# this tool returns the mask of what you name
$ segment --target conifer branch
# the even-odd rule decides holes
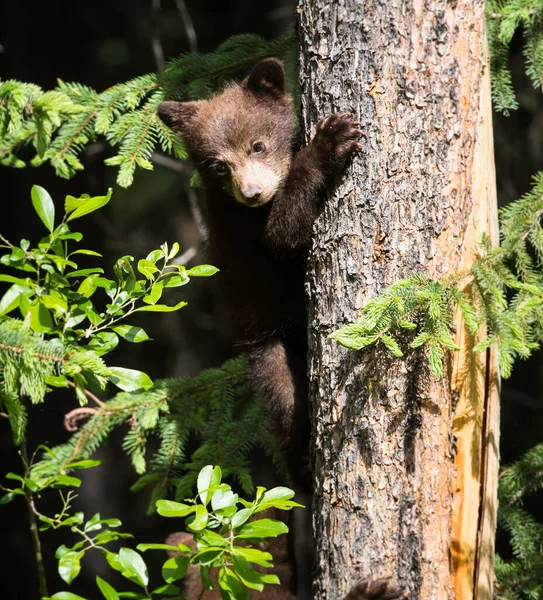
[[[181,159],[186,156],[182,143],[156,116],[156,107],[164,98],[185,99],[211,92],[244,69],[264,58],[272,56],[283,57],[295,46],[294,35],[267,41],[258,36],[246,34],[230,38],[215,51],[207,54],[194,53],[183,55],[168,62],[164,72],[139,76],[127,82],[115,85],[100,93],[79,83],[65,83],[60,80],[55,90],[45,91],[35,85],[11,80],[0,82],[0,164],[20,168],[26,166],[17,153],[24,147],[32,145],[36,153],[31,162],[34,167],[49,161],[59,176],[69,178],[83,168],[80,157],[83,150],[100,136],[117,148],[117,154],[105,161],[107,165],[119,167],[117,182],[125,188],[132,183],[136,167],[152,169],[151,154],[158,148]],[[184,20],[187,27],[190,19],[184,11]]]
[[[253,490],[248,457],[255,447],[261,448],[279,465],[280,453],[275,439],[262,415],[265,410],[259,398],[249,384],[245,359],[239,358],[226,362],[221,368],[205,371],[196,377],[157,381],[153,387],[145,391],[131,393],[123,392],[93,408],[85,407],[74,409],[64,417],[66,429],[76,432],[69,441],[46,452],[41,461],[32,466],[32,477],[37,481],[44,480],[59,474],[69,472],[73,463],[90,456],[103,444],[115,428],[130,425],[122,446],[131,458],[135,469],[143,477],[133,486],[136,490],[150,484],[155,486],[154,501],[173,489],[175,497],[183,499],[190,492],[200,469],[213,457],[225,473],[238,479],[244,490]],[[198,435],[202,441],[200,447],[188,458],[185,453],[185,445],[189,436]],[[146,458],[146,443],[149,436],[158,437],[159,448],[148,462]],[[80,426],[82,419],[87,422]]]
[[[453,312],[456,306],[461,310],[469,331],[475,335],[483,324],[488,336],[474,347],[474,352],[482,352],[496,342],[498,348],[500,369],[503,378],[510,376],[516,358],[528,358],[543,342],[543,229],[541,221],[543,214],[543,173],[535,175],[532,192],[500,210],[501,242],[500,247],[492,247],[488,238],[483,236],[480,243],[479,255],[468,272],[437,281],[420,274],[398,281],[367,302],[360,320],[343,326],[329,336],[347,348],[359,350],[378,343],[383,344],[395,357],[402,357],[407,348],[425,348],[430,368],[436,377],[442,377],[445,352],[458,349],[453,342]],[[410,340],[408,335],[398,336],[398,331],[418,331]]]

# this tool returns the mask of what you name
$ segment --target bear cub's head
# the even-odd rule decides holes
[[[192,162],[199,172],[205,187],[218,187],[246,206],[255,207],[261,206],[272,200],[284,183],[290,167],[295,130],[295,117],[292,99],[285,91],[285,73],[282,63],[275,59],[265,59],[256,65],[247,78],[240,83],[231,83],[221,92],[207,100],[195,102],[162,102],[158,108],[158,116],[182,137]]]

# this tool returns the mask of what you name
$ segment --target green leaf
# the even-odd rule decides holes
[[[262,503],[273,504],[277,502],[281,502],[289,500],[294,497],[295,493],[292,489],[285,487],[280,486],[271,489],[267,491],[261,496],[259,504]]]
[[[45,189],[37,185],[32,185],[31,192],[32,203],[36,212],[44,224],[47,229],[52,233],[54,226],[55,207],[50,195]]]
[[[179,242],[174,242],[170,251],[168,255],[168,260],[170,260],[176,256],[179,253],[180,247],[178,243]]]
[[[277,537],[277,536],[288,532],[288,528],[285,523],[276,520],[268,519],[262,519],[247,523],[236,533],[236,537],[242,539],[269,537]]]
[[[54,480],[55,487],[60,486],[62,487],[67,486],[76,487],[80,487],[81,483],[80,479],[75,477],[63,475],[57,475]]]
[[[137,545],[137,550],[144,552],[147,550],[166,550],[191,553],[192,549],[184,544],[180,544],[175,546],[167,544],[153,543],[141,543]]]
[[[113,331],[114,331],[123,338],[130,342],[135,343],[139,343],[150,340],[145,330],[140,327],[126,324],[113,327]]]
[[[190,563],[189,557],[185,556],[176,556],[169,559],[163,564],[162,571],[162,577],[166,583],[172,583],[183,578],[186,573]]]
[[[91,268],[81,269],[72,271],[66,274],[66,278],[73,278],[77,277],[90,275],[95,274],[103,274],[104,272],[102,268],[96,267]]]
[[[191,279],[187,276],[183,276],[171,274],[166,274],[163,279],[160,280],[166,288],[173,288],[182,286],[187,284]]]
[[[92,250],[83,249],[79,249],[70,253],[70,256],[78,254],[99,257],[103,257],[103,255],[97,252]]]
[[[204,505],[198,504],[196,508],[194,516],[189,517],[186,521],[187,526],[194,531],[200,531],[205,528],[207,524],[209,519],[209,515]]]
[[[137,308],[134,312],[142,311],[153,312],[172,312],[177,310],[187,305],[187,302],[182,301],[172,307],[165,305],[152,305],[144,306]]]
[[[207,465],[200,470],[197,480],[197,489],[201,502],[206,506],[213,495],[219,486],[221,481],[222,472],[219,466],[215,466]]]
[[[152,387],[153,383],[149,376],[145,373],[141,371],[119,367],[110,367],[109,370],[111,374],[108,378],[112,383],[124,391],[135,391]]]
[[[225,567],[222,567],[219,572],[218,580],[221,593],[221,598],[224,600],[249,600],[247,589],[239,580],[231,570]]]
[[[49,311],[40,301],[35,301],[30,304],[30,325],[32,329],[38,333],[42,333],[50,331],[53,327],[53,320]]]
[[[165,517],[184,517],[192,513],[196,510],[196,506],[184,504],[168,500],[157,500],[156,505],[158,514]]]
[[[114,333],[106,331],[102,331],[92,336],[86,348],[95,352],[97,356],[102,356],[110,352],[119,344],[119,337]]]
[[[199,541],[203,541],[210,546],[225,547],[229,546],[229,541],[221,535],[211,530],[207,529],[199,534]]]
[[[192,558],[191,560],[196,563],[203,565],[215,566],[217,560],[225,553],[226,549],[225,547],[204,547],[197,552]]]
[[[151,592],[152,595],[159,594],[163,594],[169,596],[176,596],[179,598],[181,595],[180,588],[174,585],[170,584],[166,584],[158,587]]]
[[[67,387],[69,386],[68,381],[66,377],[62,375],[60,376],[56,376],[50,375],[45,378],[45,380],[46,384],[55,387]]]
[[[85,278],[78,287],[77,292],[83,296],[89,298],[93,295],[98,286],[96,282],[99,277],[96,273]]]
[[[209,276],[213,275],[220,270],[212,265],[204,264],[202,265],[198,265],[187,270],[187,275],[192,276]]]
[[[244,523],[253,515],[254,509],[252,508],[244,508],[235,514],[232,519],[232,527],[234,528],[238,527]]]
[[[0,274],[0,282],[24,284],[27,280],[20,278],[8,275]]]
[[[78,575],[81,569],[80,560],[84,556],[84,552],[76,552],[73,550],[66,550],[59,559],[58,570],[60,576],[66,583],[70,584]]]
[[[159,259],[164,258],[164,254],[162,250],[158,249],[156,249],[149,253],[147,257],[146,256],[146,260],[152,262],[154,266]]]
[[[97,460],[87,459],[85,460],[77,461],[69,464],[70,469],[71,468],[75,468],[84,469],[91,468],[98,465],[102,464],[102,460]]]
[[[64,592],[58,592],[54,594],[54,595],[47,598],[42,598],[42,600],[86,600],[86,599],[82,597],[71,592],[67,592],[63,591]]]
[[[148,574],[146,565],[142,558],[138,553],[131,549],[123,547],[119,552],[119,561],[124,570],[143,587],[147,586],[148,582]]]
[[[244,557],[233,555],[233,562],[236,575],[240,578],[243,584],[248,587],[259,591],[263,590],[264,586],[261,580],[261,574],[254,570],[248,561]]]
[[[104,580],[98,576],[96,576],[96,582],[99,588],[103,595],[106,600],[119,600],[119,596],[116,590],[108,583]]]
[[[76,199],[71,196],[66,196],[65,209],[66,213],[69,214],[67,220],[70,221],[88,214],[105,206],[110,200],[112,193],[112,188],[109,188],[107,193],[105,196],[89,197],[83,197]]]
[[[163,292],[164,284],[162,281],[156,281],[153,285],[149,294],[144,297],[143,301],[148,304],[155,305],[160,298]]]
[[[265,567],[273,567],[273,556],[269,553],[257,549],[235,546],[233,552],[234,555],[242,557],[248,561],[259,565]]]
[[[211,503],[213,511],[217,511],[223,509],[231,507],[235,507],[238,500],[238,495],[233,493],[231,490],[227,490],[217,489],[213,494],[211,499]]]
[[[6,504],[10,502],[18,495],[12,492],[9,492],[1,497],[0,498],[0,505]]]
[[[129,292],[133,290],[136,282],[136,278],[131,263],[134,259],[131,255],[125,255],[117,260],[114,265],[113,268],[115,274],[122,286],[123,290]]]
[[[14,284],[7,290],[0,300],[0,315],[6,315],[19,306],[19,299],[22,294],[27,294],[31,293],[31,288],[18,284]]]
[[[200,576],[202,581],[202,586],[204,589],[211,590],[214,588],[213,581],[211,577],[210,568],[203,565],[199,567],[200,572]]]
[[[154,275],[158,270],[154,263],[148,260],[144,259],[140,259],[137,264],[137,268],[139,272],[143,274],[148,280],[154,280]]]
[[[65,299],[55,296],[47,294],[40,295],[40,301],[49,309],[54,310],[57,317],[62,316],[66,312],[67,308],[67,303]]]

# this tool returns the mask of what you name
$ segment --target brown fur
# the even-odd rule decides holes
[[[281,63],[273,58],[258,64],[242,84],[233,83],[209,100],[197,102],[164,102],[158,107],[159,116],[183,137],[191,160],[200,173],[205,192],[204,217],[208,228],[210,259],[221,270],[217,276],[223,320],[232,339],[248,355],[253,382],[266,398],[274,425],[288,452],[292,476],[299,487],[309,490],[308,452],[309,438],[306,368],[306,315],[303,283],[306,259],[313,223],[322,205],[322,193],[356,149],[360,132],[346,114],[336,115],[319,121],[314,139],[307,147],[295,152],[295,116],[291,97],[284,91],[284,71]],[[257,154],[252,151],[255,143],[262,143],[266,151]],[[228,173],[219,172],[228,164]]]
[[[233,341],[247,354],[253,383],[264,395],[275,427],[287,451],[291,476],[299,489],[308,492],[310,488],[309,459],[309,420],[307,400],[307,330],[304,289],[304,276],[313,223],[322,208],[323,194],[359,146],[361,132],[346,113],[334,115],[319,120],[313,140],[304,148],[296,150],[295,115],[291,97],[285,93],[285,78],[282,64],[273,58],[259,62],[242,84],[233,83],[208,100],[196,102],[162,102],[158,108],[159,117],[183,137],[191,161],[200,173],[205,193],[204,217],[208,231],[210,259],[221,271],[216,277],[223,321]],[[285,568],[285,586],[267,586],[259,598],[291,600],[294,576],[285,541],[276,540],[272,552],[280,570]],[[390,600],[402,596],[381,583],[363,582],[348,600]],[[190,599],[197,598],[196,588],[192,588]],[[194,574],[189,574],[189,583],[195,580]],[[211,600],[220,596],[203,595]]]

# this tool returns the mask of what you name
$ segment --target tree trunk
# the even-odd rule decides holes
[[[361,353],[344,350],[326,335],[358,317],[365,302],[393,282],[421,271],[438,278],[468,268],[475,256],[475,244],[484,230],[496,240],[496,219],[490,102],[483,1],[395,0],[300,0],[302,124],[308,133],[321,116],[342,110],[355,115],[365,133],[364,148],[331,196],[317,224],[308,273],[310,366],[314,464],[314,523],[317,552],[315,598],[339,599],[361,578],[387,576],[407,587],[410,599],[491,599],[498,433],[496,365],[491,352],[476,359],[465,350],[447,364],[445,377],[438,382],[430,375],[423,352],[409,351],[404,359],[394,359],[381,347]],[[468,341],[458,318],[458,339]]]

